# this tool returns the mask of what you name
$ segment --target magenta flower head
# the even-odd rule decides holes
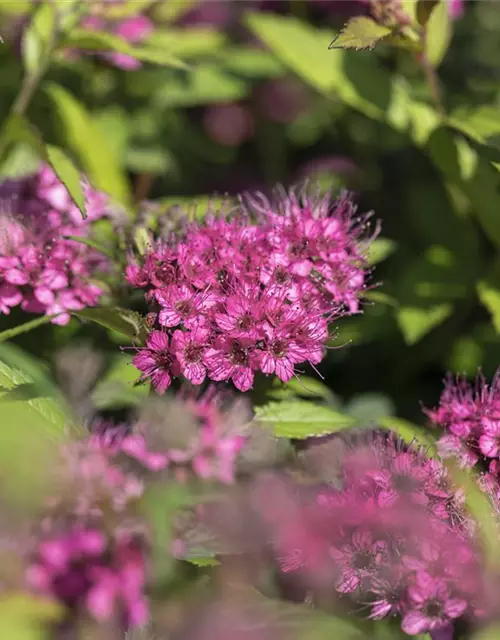
[[[355,608],[368,607],[368,616],[375,620],[396,615],[401,619],[403,630],[412,635],[444,628],[455,620],[475,613],[477,599],[484,589],[481,561],[459,500],[441,463],[427,458],[421,449],[406,446],[394,436],[380,433],[353,441],[333,464],[338,464],[338,488],[328,485],[320,487],[298,486],[288,481],[274,485],[267,479],[254,498],[254,508],[269,528],[268,534],[280,570],[305,588],[324,589],[330,594],[332,585],[339,596]]]
[[[239,207],[229,214],[207,215],[204,221],[185,225],[184,233],[153,241],[146,255],[138,261],[131,255],[125,274],[130,285],[143,290],[152,313],[153,331],[145,348],[139,351],[133,362],[142,373],[141,380],[149,379],[160,394],[179,376],[197,386],[208,379],[215,382],[230,381],[241,391],[252,389],[256,374],[275,375],[284,382],[289,381],[303,365],[318,365],[323,359],[329,337],[329,325],[342,315],[359,311],[369,272],[365,257],[371,236],[367,236],[368,216],[357,216],[351,197],[345,192],[334,202],[329,195],[320,197],[292,192],[278,194],[272,203],[259,195],[242,199]]]
[[[148,618],[148,606],[144,595],[145,583],[145,558],[143,544],[136,536],[122,532],[112,539],[97,528],[75,525],[67,530],[44,534],[34,551],[32,561],[27,571],[27,582],[30,587],[41,594],[52,597],[63,605],[75,616],[86,611],[99,622],[120,619],[123,629],[144,624]]]
[[[91,221],[106,215],[108,200],[105,195],[92,190],[88,184],[83,185],[90,218],[83,220],[80,212],[70,198],[67,190],[48,166],[43,166],[35,176],[14,181],[6,181],[0,185],[0,313],[8,314],[13,306],[20,305],[25,311],[55,316],[51,322],[64,325],[70,320],[70,312],[97,305],[104,292],[100,286],[92,282],[92,278],[109,268],[108,260],[89,246],[66,238],[65,236],[89,236],[91,232]]]

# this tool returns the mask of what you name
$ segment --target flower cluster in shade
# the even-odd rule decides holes
[[[368,272],[365,256],[369,240],[365,237],[368,216],[358,216],[350,194],[344,193],[333,202],[330,195],[315,197],[290,193],[279,194],[274,203],[261,196],[242,200],[241,206],[229,216],[207,216],[203,222],[187,225],[183,235],[154,241],[141,262],[132,257],[126,269],[126,278],[132,286],[143,289],[151,311],[148,317],[152,328],[145,347],[139,349],[133,361],[145,380],[150,380],[158,393],[162,394],[176,377],[184,377],[196,386],[208,379],[214,381],[232,381],[240,391],[247,391],[253,387],[255,374],[275,375],[285,383],[291,379],[300,365],[318,365],[323,358],[329,337],[329,325],[343,314],[359,312],[360,295],[365,288]]]
[[[26,579],[30,588],[61,603],[71,615],[78,617],[86,613],[99,622],[114,621],[118,618],[123,629],[145,624],[149,616],[148,602],[145,594],[149,545],[146,523],[137,511],[137,503],[144,494],[149,482],[156,482],[160,478],[167,482],[183,482],[193,475],[204,481],[233,482],[237,455],[245,441],[235,423],[234,407],[225,407],[220,396],[212,389],[198,398],[185,395],[178,399],[186,416],[192,418],[197,430],[184,445],[169,446],[170,431],[175,431],[176,425],[166,423],[166,433],[159,438],[150,425],[114,426],[100,421],[91,426],[91,434],[82,440],[65,444],[62,449],[62,464],[56,474],[62,490],[49,500],[48,509],[29,552]]]
[[[94,191],[87,183],[83,185],[88,216],[86,221],[64,187],[50,167],[43,165],[36,175],[20,179],[8,179],[0,184],[0,314],[9,314],[12,308],[20,305],[24,311],[55,316],[52,322],[56,324],[66,324],[69,320],[71,311],[97,305],[103,293],[102,288],[90,280],[93,276],[107,268],[107,262],[99,252],[80,242],[66,238],[70,236],[85,237],[90,233],[91,222],[106,214],[108,203],[107,195]]]
[[[443,464],[433,459],[428,459],[420,449],[404,446],[395,436],[376,435],[367,445],[357,445],[343,457],[340,471],[341,487],[293,488],[282,479],[274,483],[268,480],[255,492],[256,511],[264,515],[272,535],[274,552],[282,572],[307,588],[329,588],[333,584],[338,595],[357,609],[361,605],[371,619],[399,616],[403,630],[410,635],[445,629],[460,618],[480,616],[482,612],[482,576],[480,559],[475,547],[473,529],[465,516],[461,495],[452,489]]]
[[[445,382],[445,387],[441,395],[439,405],[433,409],[425,409],[425,413],[433,425],[443,428],[444,432],[438,440],[439,451],[442,456],[456,458],[460,466],[466,468],[476,468],[481,474],[481,483],[493,499],[497,509],[500,509],[500,377],[497,373],[490,386],[482,376],[478,376],[473,385],[463,377],[454,378],[450,375]]]

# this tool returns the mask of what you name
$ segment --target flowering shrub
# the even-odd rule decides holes
[[[0,3],[3,106],[0,110],[0,609],[0,638],[27,640],[235,640],[403,640],[492,640],[498,636],[500,514],[500,349],[499,206],[497,16],[491,3],[384,0],[285,2],[279,0],[56,2]],[[464,372],[447,378],[439,399],[443,370]]]

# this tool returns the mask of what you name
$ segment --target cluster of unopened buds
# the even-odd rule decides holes
[[[77,238],[88,236],[90,229],[90,222],[106,214],[108,197],[83,184],[88,218],[83,221],[81,212],[72,201],[65,187],[58,179],[50,167],[44,165],[36,175],[16,180],[7,180],[0,184],[0,314],[9,314],[11,309],[19,305],[26,311],[54,316],[52,323],[65,324],[70,320],[70,312],[96,305],[103,294],[103,288],[92,281],[96,274],[107,269],[107,261],[100,253],[88,246],[79,242]]]
[[[207,216],[203,222],[187,224],[182,236],[153,241],[141,260],[131,257],[125,273],[128,281],[134,287],[143,289],[150,308],[149,323],[154,329],[134,359],[134,364],[161,395],[175,378],[182,376],[197,386],[207,378],[215,382],[231,380],[239,391],[247,391],[253,387],[255,373],[274,374],[285,383],[292,378],[298,365],[319,365],[330,337],[329,325],[343,314],[358,312],[368,273],[366,255],[369,239],[365,237],[368,215],[357,217],[351,197],[345,193],[333,203],[329,195],[321,197],[298,196],[293,192],[279,195],[274,204],[262,196],[244,200],[239,208],[229,216]]]

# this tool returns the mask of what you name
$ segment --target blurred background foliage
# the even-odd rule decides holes
[[[490,377],[500,362],[500,38],[500,4],[495,1],[467,2],[463,16],[454,21],[444,12],[428,36],[439,86],[439,97],[412,53],[382,42],[373,50],[327,49],[358,3],[323,0],[264,1],[242,0],[180,0],[127,2],[120,5],[123,12],[143,10],[156,26],[142,47],[142,67],[133,71],[121,70],[95,55],[68,56],[68,47],[93,50],[121,46],[107,31],[92,37],[71,28],[51,56],[52,63],[41,70],[46,25],[38,3],[3,0],[0,4],[1,35],[0,118],[9,147],[1,166],[2,177],[21,175],[36,167],[40,154],[34,131],[23,126],[16,130],[9,114],[29,73],[42,76],[22,113],[49,144],[62,146],[94,183],[122,201],[132,215],[143,200],[158,201],[158,211],[197,200],[196,215],[202,215],[211,194],[234,196],[245,189],[269,192],[277,182],[289,186],[308,179],[336,192],[343,187],[356,191],[361,211],[374,210],[383,230],[370,259],[377,263],[364,314],[341,320],[334,345],[320,371],[345,411],[361,421],[394,415],[421,422],[420,403],[434,404],[446,369],[473,375],[479,366]],[[15,339],[20,347],[55,370],[55,352],[70,342],[99,348],[106,356],[101,384],[94,392],[94,403],[112,411],[135,403],[130,390],[134,372],[117,350],[124,338],[109,330],[73,319],[67,327],[44,325]],[[2,331],[30,319],[18,311],[1,319]],[[32,25],[33,49],[21,51],[20,36],[26,25]],[[412,12],[416,3],[404,3]],[[131,300],[117,300],[125,307]]]

